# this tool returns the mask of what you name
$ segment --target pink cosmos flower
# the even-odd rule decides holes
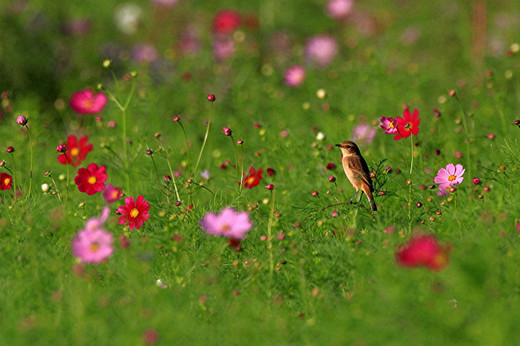
[[[112,254],[114,249],[112,245],[113,237],[111,233],[101,228],[103,224],[107,219],[111,210],[107,207],[103,208],[101,216],[98,218],[92,218],[87,221],[84,229],[79,231],[72,242],[72,250],[74,256],[80,258],[83,263],[99,263],[106,260]]]
[[[83,90],[77,91],[72,94],[69,104],[73,111],[79,114],[97,114],[101,112],[105,106],[108,100],[104,94],[100,92],[94,94],[93,90],[89,89],[85,89]]]
[[[383,133],[388,134],[396,134],[397,132],[397,127],[398,125],[397,120],[391,117],[381,117],[380,120],[382,124],[378,125],[381,126],[379,127],[385,130]]]
[[[290,67],[286,70],[284,78],[285,84],[291,87],[297,87],[303,83],[304,82],[306,73],[304,67],[300,65],[295,65]]]
[[[131,55],[134,60],[139,63],[149,63],[155,61],[157,58],[157,52],[154,46],[147,44],[138,44],[133,47]]]
[[[365,143],[366,144],[371,144],[376,134],[376,129],[371,126],[368,124],[359,124],[354,127],[353,132],[351,138],[352,141],[356,142],[360,141]]]
[[[305,48],[305,54],[308,59],[313,62],[322,67],[329,65],[338,53],[338,46],[336,40],[332,36],[326,35],[317,35],[309,38],[306,43]]]
[[[235,46],[232,38],[223,35],[219,35],[214,38],[213,45],[213,54],[217,61],[222,61],[233,56],[235,53]]]
[[[216,214],[212,212],[208,212],[200,223],[200,225],[208,234],[216,236],[222,236],[237,239],[241,239],[245,238],[247,232],[251,229],[253,225],[250,220],[248,212],[238,212],[234,209],[230,207],[227,207],[222,210],[220,214]]]
[[[107,203],[111,204],[117,201],[121,198],[123,197],[123,193],[122,189],[111,184],[107,184],[103,192],[103,197]]]
[[[354,0],[329,0],[326,7],[327,13],[331,18],[341,19],[344,18],[351,13],[354,4]]]
[[[437,175],[434,179],[434,183],[439,184],[439,192],[442,196],[447,195],[447,189],[452,186],[460,184],[464,179],[462,176],[464,174],[465,170],[461,164],[455,165],[451,163],[446,166],[446,168],[442,168],[438,170]]]

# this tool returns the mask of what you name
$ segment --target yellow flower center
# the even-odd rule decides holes
[[[247,180],[247,182],[249,185],[255,182],[255,178],[253,177],[249,177]]]
[[[92,176],[88,178],[88,183],[91,184],[95,184],[97,181],[96,177],[94,176]]]
[[[132,218],[136,218],[139,214],[139,211],[135,208],[130,211],[130,215]]]
[[[10,181],[11,181],[10,178],[5,178],[4,180],[4,184],[7,185],[9,185]]]
[[[452,181],[456,179],[456,176],[454,175],[450,175],[448,178],[449,181]]]
[[[119,191],[115,190],[112,192],[112,197],[113,199],[117,199],[119,196]]]
[[[88,108],[94,107],[93,106],[94,104],[92,100],[87,100],[86,102],[85,100],[84,106]]]
[[[95,242],[91,244],[89,248],[91,252],[97,252],[99,249],[99,244]]]
[[[73,148],[72,150],[71,148],[70,155],[73,156],[78,156],[79,152],[80,152],[78,148]]]
[[[229,224],[224,224],[221,229],[223,233],[227,233],[227,231],[229,231],[231,227],[230,226]]]
[[[390,122],[389,125],[390,129],[394,129],[395,128],[393,122]]]

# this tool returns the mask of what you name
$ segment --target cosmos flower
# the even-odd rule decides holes
[[[200,226],[210,235],[227,237],[237,239],[241,239],[245,238],[247,232],[251,229],[253,225],[250,220],[249,214],[246,212],[238,212],[234,209],[230,207],[227,207],[222,210],[220,214],[216,214],[212,212],[208,212],[200,223]]]
[[[368,145],[368,144],[372,143],[373,140],[376,134],[376,129],[371,126],[368,124],[359,124],[354,127],[353,132],[351,138],[352,141],[356,142],[361,141],[359,142],[363,142]]]
[[[309,38],[306,43],[305,48],[305,55],[307,59],[315,63],[319,66],[322,67],[329,65],[338,53],[338,46],[336,40],[332,36],[326,35],[317,35]]]
[[[433,235],[417,234],[412,236],[407,243],[399,248],[396,254],[396,257],[398,264],[404,267],[416,267],[423,266],[434,271],[441,271],[447,264],[449,260],[449,254],[451,249],[451,245],[440,245]]]
[[[327,13],[331,18],[340,19],[344,18],[349,15],[352,11],[353,6],[354,4],[354,0],[329,0],[326,7]]]
[[[80,192],[83,192],[89,195],[94,195],[95,193],[103,191],[105,187],[104,183],[107,179],[106,168],[105,166],[99,166],[94,163],[90,163],[87,168],[80,168],[77,175],[74,180]]]
[[[403,112],[403,117],[396,117],[395,119],[397,122],[397,132],[395,136],[394,135],[394,140],[399,140],[404,138],[408,138],[411,135],[417,135],[419,131],[419,127],[421,120],[419,117],[419,113],[417,109],[414,110],[413,115],[411,114],[409,109],[405,109]]]
[[[239,27],[241,22],[241,18],[240,13],[234,10],[226,9],[227,10],[222,10],[218,12],[215,16],[213,20],[213,32],[217,34],[230,34],[234,32]]]
[[[254,167],[250,167],[247,175],[245,175],[244,180],[244,187],[250,189],[258,185],[262,179],[262,175],[263,169],[261,168],[260,167],[257,171]]]
[[[106,260],[113,253],[114,249],[112,245],[113,237],[111,233],[106,231],[102,227],[109,215],[110,209],[106,207],[102,209],[102,215],[98,218],[92,218],[87,221],[84,229],[79,231],[72,242],[72,251],[74,256],[79,258],[83,263],[99,263]]]
[[[93,90],[89,89],[82,89],[84,90],[77,91],[72,94],[69,104],[72,110],[79,114],[97,114],[101,112],[107,103],[108,99],[103,93],[99,92],[94,94]]]
[[[284,78],[285,84],[291,87],[297,87],[303,83],[304,82],[306,73],[304,67],[300,65],[296,65],[289,67],[285,72]]]
[[[452,186],[460,184],[464,179],[462,176],[464,174],[465,170],[461,164],[453,165],[455,164],[451,163],[444,168],[440,168],[437,173],[437,175],[434,179],[434,183],[439,184],[438,188],[441,195],[447,195],[447,189]]]
[[[144,200],[144,197],[140,194],[135,201],[132,196],[125,198],[125,204],[119,207],[117,211],[121,215],[118,221],[120,225],[127,224],[132,231],[135,228],[140,229],[144,222],[148,220],[150,215],[148,211],[149,210],[149,206],[148,202]]]
[[[76,135],[70,135],[67,139],[66,152],[62,154],[57,157],[59,163],[65,165],[70,164],[74,167],[79,166],[86,158],[89,152],[93,150],[93,144],[87,144],[89,138],[86,136],[80,138],[79,143]]]
[[[397,123],[396,119],[395,119],[391,117],[381,117],[380,120],[382,124],[378,125],[381,126],[379,127],[385,130],[383,133],[388,134],[393,134],[397,133],[397,127],[398,123]]]
[[[107,203],[111,204],[117,201],[121,198],[123,197],[123,193],[122,189],[111,184],[107,184],[103,192],[103,197]]]
[[[2,172],[1,174],[0,172],[0,190],[7,190],[11,189],[12,185],[12,176],[6,173]]]

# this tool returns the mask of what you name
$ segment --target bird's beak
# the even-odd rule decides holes
[[[341,147],[341,144],[335,144],[335,146],[340,147]]]

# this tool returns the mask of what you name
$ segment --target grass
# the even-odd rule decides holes
[[[65,36],[57,30],[61,20],[56,8],[44,9],[45,1],[36,1],[19,15],[5,14],[2,58],[20,57],[13,69],[0,68],[0,87],[11,94],[2,104],[0,145],[14,147],[16,152],[0,157],[13,172],[21,193],[15,200],[12,190],[0,191],[0,291],[0,339],[11,344],[141,344],[146,330],[157,331],[160,344],[516,344],[520,279],[517,266],[520,256],[518,245],[520,154],[516,121],[519,103],[518,57],[505,54],[519,25],[498,23],[519,13],[517,4],[503,3],[488,6],[489,36],[506,44],[500,51],[488,49],[483,59],[471,58],[471,5],[461,2],[411,3],[356,2],[359,19],[374,24],[372,35],[362,35],[355,20],[340,24],[322,14],[324,2],[307,1],[300,6],[287,3],[226,1],[223,5],[257,16],[267,24],[256,29],[240,28],[236,56],[217,64],[211,55],[210,23],[219,6],[185,1],[170,11],[156,12],[147,1],[138,2],[143,9],[142,26],[136,35],[122,35],[113,25],[114,4],[104,5],[96,16],[87,5],[62,4],[67,16],[91,18],[92,28],[86,36]],[[71,184],[66,187],[66,167],[57,163],[55,147],[72,134],[88,135],[94,148],[81,168],[92,162],[106,166],[109,182],[149,201],[151,217],[140,230],[129,231],[113,213],[104,227],[114,235],[114,254],[99,265],[81,264],[71,253],[71,241],[87,219],[98,216],[105,203],[101,195],[87,196],[73,182],[77,169],[70,166]],[[414,169],[410,178],[410,140],[396,141],[379,129],[372,143],[357,142],[375,176],[378,212],[372,213],[364,196],[359,205],[346,204],[354,192],[340,166],[339,149],[326,147],[349,139],[356,124],[377,124],[381,116],[400,116],[405,103],[419,110],[422,119],[418,136],[414,136]],[[418,231],[432,234],[452,248],[448,265],[441,272],[398,267],[395,251]],[[306,81],[296,89],[283,84],[284,68],[303,62],[303,44],[309,35],[331,32],[340,44],[340,53],[328,68],[306,67]],[[223,239],[206,235],[198,224],[205,214],[229,206],[249,212],[254,225],[238,252]],[[136,88],[126,110],[128,142],[124,141],[121,110],[111,101],[101,114],[78,116],[66,106],[73,91],[99,84],[125,101],[135,83]],[[450,163],[464,164],[464,180],[450,196],[443,198],[430,188],[437,171]],[[184,57],[173,49],[178,34],[190,22],[201,35],[201,53]],[[142,41],[155,45],[163,65],[139,64],[127,57],[133,45]],[[263,181],[254,189],[238,188],[237,179],[252,166],[264,169]],[[15,46],[18,38],[34,38],[52,52],[38,59]],[[49,69],[56,71],[54,89],[23,82],[31,70],[43,79]],[[275,50],[268,42],[282,28],[294,44],[288,50]],[[20,113],[28,116],[35,164],[30,180],[31,152],[27,132],[14,121]],[[45,182],[54,187],[45,170],[50,171],[65,202],[38,188]],[[179,170],[176,182],[182,205],[176,206],[176,190],[162,178]],[[56,70],[56,42],[62,44],[65,70]],[[47,20],[36,35],[30,28],[38,12]],[[406,29],[420,32],[418,41],[402,43]],[[244,144],[237,147],[220,130],[225,126],[233,130],[233,140],[243,139]],[[111,58],[119,90],[101,61]],[[109,57],[107,44],[122,50],[120,55]],[[198,174],[208,168],[212,178],[205,182]],[[211,113],[211,123],[204,149],[198,161]],[[136,78],[125,82],[124,74],[136,71]],[[129,239],[130,247],[119,246],[123,235]],[[214,104],[206,100],[208,93],[217,95]],[[327,92],[322,99],[315,94],[320,87]],[[316,139],[318,130],[326,134],[323,142]],[[268,166],[277,172],[271,177],[265,173]],[[172,35],[156,34],[167,27]],[[332,170],[325,169],[330,161],[338,166]],[[183,127],[171,120],[178,114]],[[268,183],[275,186],[274,192],[264,188]],[[123,201],[110,206],[113,212]]]

